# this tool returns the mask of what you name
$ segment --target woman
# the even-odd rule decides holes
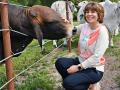
[[[93,2],[87,4],[84,10],[84,12],[86,23],[77,27],[77,30],[80,34],[80,38],[78,44],[78,49],[79,53],[78,57],[74,58],[60,58],[56,61],[55,65],[58,71],[62,77],[63,79],[63,87],[67,90],[86,90],[89,88],[90,84],[92,84],[96,83],[100,81],[103,75],[104,69],[105,58],[103,56],[105,52],[108,47],[109,42],[108,33],[108,32],[105,26],[103,25],[102,24],[104,15],[104,11],[103,7],[100,4]]]

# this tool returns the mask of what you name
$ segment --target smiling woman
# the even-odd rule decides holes
[[[103,75],[104,69],[105,59],[103,56],[105,52],[108,47],[109,41],[107,28],[103,25],[101,24],[103,21],[104,11],[103,7],[99,4],[94,2],[89,2],[85,7],[85,11],[84,9],[86,23],[78,26],[76,26],[78,33],[79,35],[80,33],[80,38],[78,42],[78,57],[74,58],[58,58],[58,59],[55,64],[56,67],[61,76],[62,76],[63,80],[63,87],[67,90],[88,90],[91,84],[94,84],[100,81]],[[93,90],[94,87],[90,89]],[[104,46],[103,44],[104,42]]]

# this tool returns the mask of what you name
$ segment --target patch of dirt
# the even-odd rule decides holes
[[[120,88],[117,84],[114,79],[119,75],[120,75],[120,68],[116,68],[112,67],[117,63],[119,64],[119,63],[116,59],[116,57],[106,56],[106,58],[107,62],[106,62],[104,75],[100,83],[101,83],[101,90],[120,90]]]

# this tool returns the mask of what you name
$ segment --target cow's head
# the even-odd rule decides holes
[[[27,9],[27,13],[32,22],[32,23],[34,27],[34,29],[36,33],[37,38],[39,41],[39,43],[42,47],[42,40],[43,38],[48,39],[57,40],[55,39],[60,39],[65,37],[70,38],[72,35],[72,30],[73,28],[72,24],[64,22],[60,16],[60,15],[50,8],[43,6],[36,5]]]

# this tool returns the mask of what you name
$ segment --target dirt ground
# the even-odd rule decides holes
[[[106,62],[104,75],[100,83],[101,85],[101,90],[120,90],[120,88],[116,83],[114,79],[114,77],[115,79],[117,75],[120,75],[120,68],[113,69],[113,65],[116,63],[120,63],[115,60],[117,58],[113,57],[110,57],[106,56],[106,58],[107,62]]]

